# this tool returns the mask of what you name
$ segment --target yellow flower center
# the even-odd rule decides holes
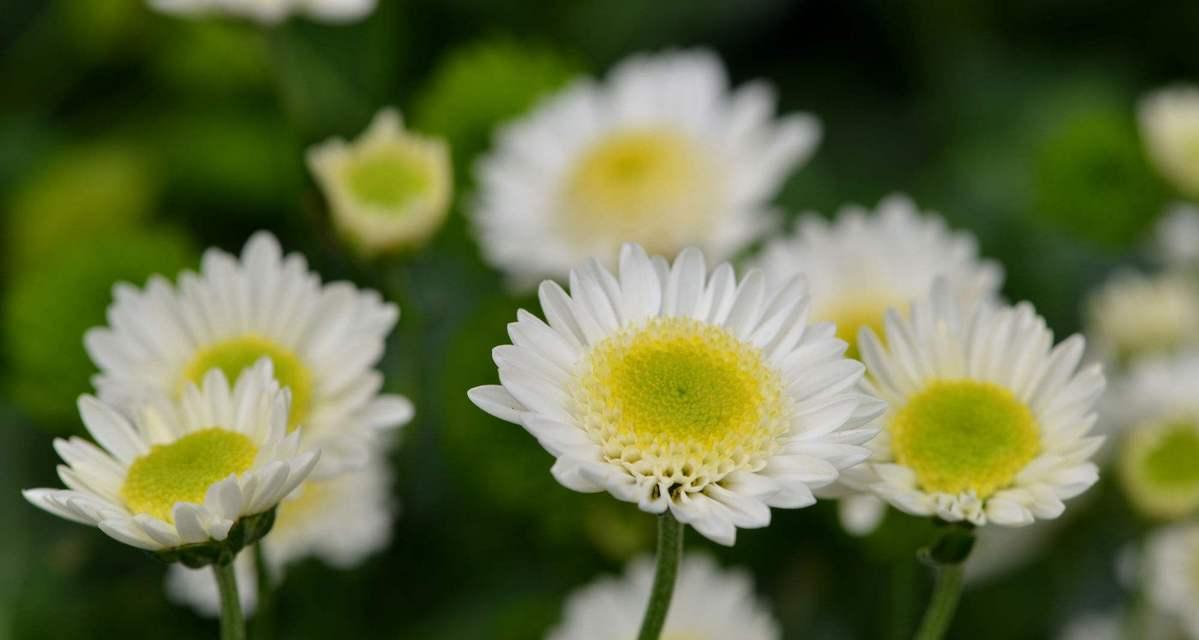
[[[902,310],[903,307],[895,303],[891,297],[884,294],[877,294],[872,293],[849,296],[824,306],[817,315],[821,321],[832,322],[836,325],[836,336],[850,345],[845,354],[847,358],[860,359],[860,353],[857,342],[859,332],[862,327],[871,328],[881,341],[884,337],[884,321],[886,310],[892,306]]]
[[[172,508],[178,502],[202,503],[209,487],[232,474],[241,474],[250,469],[257,454],[257,447],[246,435],[221,428],[214,427],[191,433],[171,443],[153,446],[149,452],[136,459],[130,467],[121,490],[121,498],[133,514],[147,514],[168,522],[173,522]]]
[[[568,229],[580,240],[603,239],[640,242],[650,253],[674,253],[686,239],[700,237],[709,223],[717,196],[715,175],[704,152],[689,137],[670,129],[644,129],[611,134],[588,150],[568,177],[564,194],[563,209]]]
[[[622,331],[596,345],[585,364],[573,397],[588,432],[600,443],[606,458],[636,474],[670,480],[676,489],[699,491],[736,469],[751,467],[757,471],[774,448],[776,439],[788,429],[782,385],[777,374],[766,365],[759,350],[719,327],[684,318],[656,318],[640,327]]]
[[[1009,485],[1015,477],[1040,451],[1039,429],[1031,410],[1006,389],[990,383],[967,380],[935,382],[913,397],[891,419],[889,427],[896,461],[912,469],[922,490],[955,495],[971,490],[981,499]]]
[[[404,145],[390,145],[365,150],[350,159],[343,169],[343,177],[353,197],[363,204],[377,207],[395,212],[404,212],[406,206],[428,193],[431,185],[431,168],[425,157]]]
[[[1199,510],[1199,424],[1188,419],[1141,426],[1131,432],[1121,453],[1120,468],[1122,481],[1134,505],[1148,514],[1160,518],[1181,518]]]
[[[248,335],[218,343],[200,351],[185,369],[182,383],[199,383],[207,372],[214,368],[222,371],[231,383],[235,382],[242,371],[252,366],[263,357],[269,357],[273,364],[275,378],[281,386],[290,388],[292,396],[291,410],[289,416],[289,430],[301,425],[307,416],[312,397],[312,379],[308,369],[295,354],[267,339],[252,335]]]

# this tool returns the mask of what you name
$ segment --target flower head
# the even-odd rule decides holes
[[[720,60],[704,50],[635,57],[619,64],[602,84],[583,79],[543,102],[534,113],[505,127],[498,136],[498,147],[478,164],[479,194],[474,217],[485,256],[519,285],[530,285],[543,277],[558,278],[590,255],[612,265],[622,242],[637,242],[656,253],[673,256],[684,247],[694,244],[716,259],[725,259],[754,239],[772,220],[764,208],[790,170],[812,151],[820,135],[815,119],[801,114],[776,121],[771,117],[774,99],[771,88],[757,82],[731,93]]]
[[[66,464],[59,467],[60,478],[70,489],[34,489],[23,492],[31,503],[57,516],[98,527],[116,540],[143,549],[159,551],[225,540],[242,518],[269,512],[311,472],[320,453],[300,451],[300,433],[287,433],[290,394],[276,384],[270,363],[265,359],[243,374],[232,388],[221,370],[210,370],[199,385],[187,384],[178,401],[144,405],[129,418],[127,413],[91,396],[83,396],[78,405],[86,428],[100,446],[77,437],[55,440],[55,448]]]
[[[150,5],[156,10],[171,14],[193,16],[217,14],[239,16],[267,25],[278,24],[294,14],[301,14],[323,22],[334,23],[352,22],[365,17],[375,9],[376,0],[150,0]]]
[[[1159,171],[1180,191],[1193,198],[1199,198],[1199,86],[1180,85],[1159,90],[1142,99],[1138,113],[1142,138],[1149,155]]]
[[[1143,589],[1153,609],[1178,624],[1183,632],[1183,637],[1199,640],[1199,607],[1194,606],[1199,600],[1199,524],[1189,523],[1164,529],[1151,537],[1146,546],[1142,572]]]
[[[494,349],[501,385],[472,388],[470,398],[486,412],[523,426],[557,459],[551,471],[561,484],[578,491],[606,491],[651,513],[669,512],[716,542],[732,545],[737,527],[762,527],[770,523],[769,507],[796,508],[813,504],[812,489],[834,482],[842,469],[862,461],[867,452],[861,445],[876,433],[866,425],[882,411],[877,402],[853,390],[863,371],[859,363],[842,358],[845,344],[833,337],[833,326],[806,324],[807,300],[797,279],[770,293],[760,272],[752,271],[738,283],[727,263],[708,273],[701,251],[687,248],[671,265],[659,257],[651,258],[636,244],[621,250],[619,273],[614,276],[595,260],[570,275],[570,295],[554,282],[543,282],[539,297],[549,324],[522,310],[508,331],[513,343]]]
[[[1154,275],[1144,275],[1130,271],[1121,271],[1114,276],[1089,298],[1087,309],[1088,334],[1094,342],[1097,353],[1106,359],[1126,363],[1148,356],[1157,356],[1186,347],[1199,346],[1199,283],[1184,274],[1168,272]]]
[[[314,176],[328,199],[336,228],[357,249],[367,256],[422,245],[439,229],[448,211],[452,187],[452,173],[448,149],[443,141],[424,137],[404,130],[399,113],[388,108],[378,113],[366,131],[350,145],[337,137],[310,148],[307,160]]]
[[[1061,515],[1064,500],[1082,493],[1098,479],[1097,467],[1089,460],[1102,443],[1102,438],[1086,436],[1097,418],[1092,408],[1105,384],[1098,364],[1078,370],[1084,343],[1077,335],[1054,347],[1050,330],[1027,302],[1012,307],[962,304],[945,281],[937,281],[930,296],[915,303],[907,314],[888,311],[885,323],[885,343],[872,329],[864,328],[858,340],[867,369],[867,387],[890,405],[879,437],[872,442],[873,460],[848,481],[872,490],[901,510],[951,521],[1015,526]]]
[[[811,214],[803,217],[793,235],[772,240],[765,248],[759,263],[764,272],[780,277],[802,274],[809,280],[813,319],[836,323],[838,337],[855,346],[860,327],[870,327],[880,333],[887,308],[905,309],[915,300],[928,294],[936,277],[945,277],[959,298],[972,302],[993,301],[1002,280],[1002,270],[995,262],[979,260],[976,240],[968,234],[950,231],[936,214],[921,215],[912,201],[901,194],[884,198],[873,213],[856,206],[843,208],[832,224]],[[851,345],[851,355],[856,356],[858,350]]]
[[[179,397],[189,382],[198,382],[214,367],[232,378],[264,356],[272,361],[279,384],[290,389],[292,400],[289,429],[304,424],[302,445],[307,449],[322,449],[322,474],[365,464],[377,432],[408,422],[413,408],[401,395],[379,394],[383,377],[371,367],[382,357],[385,337],[397,320],[398,310],[373,291],[361,291],[344,282],[323,285],[299,254],[284,256],[272,235],[260,232],[248,241],[240,260],[215,248],[205,252],[200,273],[184,272],[177,287],[160,277],[152,278],[144,290],[118,284],[108,314],[109,326],[92,329],[84,336],[87,350],[101,371],[93,380],[103,401],[119,406],[138,406],[148,397]]]
[[[663,640],[713,640],[733,638],[740,640],[776,640],[782,637],[780,628],[764,604],[755,596],[751,577],[742,571],[722,570],[709,556],[692,554],[687,556],[680,567],[677,584],[662,635]],[[592,640],[596,639],[631,640],[636,637],[640,620],[653,582],[653,562],[648,558],[641,558],[631,564],[625,577],[601,579],[571,595],[566,604],[563,621],[547,635],[547,640]]]

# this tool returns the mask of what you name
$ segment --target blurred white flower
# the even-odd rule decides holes
[[[857,206],[845,206],[831,223],[811,213],[801,218],[793,235],[771,239],[757,263],[767,275],[781,279],[800,274],[809,279],[813,320],[836,323],[838,337],[851,345],[850,354],[856,358],[858,329],[867,326],[881,333],[885,311],[890,307],[904,312],[912,301],[929,294],[934,278],[945,277],[961,299],[980,302],[996,300],[1002,280],[1002,269],[992,261],[979,259],[975,237],[967,233],[950,231],[935,213],[921,213],[910,199],[899,194],[882,199],[874,213]]]
[[[1155,244],[1161,260],[1170,267],[1187,268],[1199,267],[1199,206],[1180,203],[1172,206],[1164,217],[1158,221],[1155,231]]]
[[[142,549],[157,551],[226,539],[240,519],[269,511],[306,478],[316,463],[318,452],[300,452],[300,433],[287,434],[289,394],[275,382],[269,361],[263,359],[241,376],[232,389],[221,370],[211,370],[204,376],[201,386],[187,385],[179,402],[142,406],[132,421],[115,408],[90,396],[82,396],[78,406],[85,426],[100,447],[78,437],[55,440],[55,449],[67,464],[59,467],[60,477],[69,490],[27,489],[23,495],[33,504],[57,516],[97,527],[118,541]]]
[[[377,114],[366,131],[351,144],[335,137],[310,148],[307,157],[311,172],[324,193],[329,204],[334,225],[353,248],[368,256],[422,246],[440,228],[448,213],[452,188],[452,172],[449,150],[444,141],[405,131],[399,112],[385,108]]]
[[[1199,346],[1199,284],[1184,274],[1166,273],[1148,276],[1129,271],[1114,274],[1087,302],[1087,332],[1099,357],[1128,364],[1142,357],[1159,355],[1190,346]]]
[[[594,260],[570,275],[570,295],[551,280],[542,284],[539,298],[549,324],[522,310],[508,332],[514,344],[497,347],[493,352],[501,384],[471,389],[469,398],[485,411],[526,428],[556,459],[551,472],[565,487],[584,492],[606,491],[651,513],[667,512],[717,543],[733,544],[737,529],[768,526],[771,508],[800,508],[816,502],[811,489],[834,483],[843,469],[862,462],[868,452],[862,445],[878,431],[869,425],[882,411],[881,403],[856,390],[863,365],[843,357],[845,344],[834,338],[831,324],[807,325],[807,299],[797,279],[769,294],[761,272],[751,271],[738,283],[731,266],[722,263],[709,274],[702,252],[687,248],[671,265],[661,257],[650,258],[638,245],[625,245],[616,276]]]
[[[1141,134],[1149,156],[1163,176],[1169,180],[1175,188],[1192,198],[1199,198],[1199,87],[1188,85],[1179,85],[1155,91],[1141,100],[1138,111]]]
[[[495,149],[478,163],[479,190],[474,217],[483,254],[518,287],[531,286],[543,278],[562,278],[574,266],[593,256],[612,266],[622,242],[635,242],[670,259],[686,246],[696,246],[716,261],[728,259],[775,221],[767,205],[791,170],[811,154],[821,134],[817,121],[807,114],[773,118],[775,97],[771,87],[758,81],[731,92],[722,62],[711,52],[696,50],[634,56],[618,65],[603,83],[583,79],[542,103],[534,113],[501,129]]]
[[[1155,611],[1171,618],[1178,623],[1187,638],[1199,640],[1199,579],[1199,524],[1189,523],[1164,529],[1152,535],[1146,544],[1142,578],[1144,592],[1149,603]]]
[[[363,18],[375,10],[376,0],[148,0],[151,7],[165,13],[186,16],[226,15],[242,17],[268,25],[280,23],[292,15],[303,15],[323,22],[334,23],[352,22]]]
[[[349,472],[327,480],[310,480],[302,484],[290,497],[279,504],[273,530],[262,542],[265,558],[274,581],[280,580],[287,565],[307,557],[315,557],[333,567],[347,569],[356,566],[367,556],[384,548],[389,541],[395,509],[390,493],[391,476],[383,460],[375,460],[363,469]],[[168,594],[174,601],[191,606],[201,614],[216,618],[220,611],[219,596],[212,573],[175,564],[169,567],[166,586]],[[244,609],[251,612],[256,605],[256,577],[252,553],[240,554],[236,562],[240,594]]]
[[[412,415],[411,403],[400,395],[380,394],[383,376],[372,368],[383,355],[384,341],[398,318],[398,309],[373,291],[361,291],[345,281],[323,285],[299,254],[284,256],[276,239],[268,233],[257,233],[246,244],[240,260],[215,248],[204,253],[201,273],[183,272],[176,287],[162,277],[153,277],[142,291],[124,283],[114,287],[115,302],[108,308],[109,327],[94,328],[85,335],[85,346],[101,372],[93,380],[102,400],[121,407],[136,406],[148,397],[177,397],[188,382],[197,382],[215,367],[232,379],[263,356],[271,359],[278,383],[290,389],[292,400],[289,429],[302,425],[302,447],[322,450],[321,475],[364,465],[377,442],[376,433],[406,423]]]
[[[1119,612],[1111,612],[1105,611],[1088,613],[1071,620],[1057,636],[1058,640],[1126,640],[1123,615]]]
[[[886,428],[871,443],[872,461],[843,474],[850,486],[868,488],[900,509],[916,515],[936,516],[948,521],[1019,526],[1057,517],[1066,509],[1062,501],[1082,493],[1098,479],[1097,467],[1090,460],[1103,438],[1086,436],[1096,419],[1093,407],[1105,383],[1098,364],[1078,370],[1084,347],[1082,336],[1074,336],[1054,347],[1051,333],[1030,305],[976,305],[957,299],[946,281],[938,279],[930,296],[914,303],[906,314],[888,310],[885,325],[885,341],[865,327],[858,341],[867,368],[866,387],[888,403],[890,410],[883,420]]]
[[[735,570],[723,570],[710,558],[701,554],[689,554],[680,566],[677,583],[662,634],[663,640],[777,640],[782,637],[781,630],[764,603],[755,597],[752,579],[747,573]],[[567,601],[562,622],[547,635],[547,640],[632,640],[636,638],[654,577],[653,563],[648,557],[632,562],[624,578],[603,578],[573,593]]]

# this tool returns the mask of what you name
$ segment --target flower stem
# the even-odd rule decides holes
[[[233,562],[218,562],[211,565],[217,582],[221,603],[221,640],[245,640],[245,625],[239,597]]]
[[[683,552],[684,527],[667,510],[658,519],[657,555],[655,576],[646,611],[642,622],[638,640],[659,640],[669,608]]]
[[[253,556],[256,574],[257,598],[256,610],[252,622],[254,640],[269,640],[273,635],[273,578],[266,562],[262,541],[253,546]]]
[[[934,589],[920,626],[914,640],[941,640],[945,635],[952,621],[961,594],[965,563],[974,544],[975,536],[972,525],[958,523],[943,523],[942,531],[934,543],[920,552],[920,559],[926,564],[934,568],[936,573]]]

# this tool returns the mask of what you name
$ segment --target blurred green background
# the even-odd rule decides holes
[[[235,20],[187,20],[152,13],[138,0],[0,0],[0,459],[0,638],[213,637],[216,625],[166,601],[162,588],[163,566],[93,530],[50,517],[23,502],[18,488],[57,485],[52,437],[80,431],[73,404],[92,372],[81,343],[83,330],[103,321],[112,283],[193,266],[206,245],[236,251],[254,229],[269,228],[329,279],[347,278],[382,291],[404,310],[383,364],[388,388],[413,398],[418,418],[403,430],[392,460],[400,510],[391,547],[351,572],[336,571],[312,561],[289,570],[278,610],[281,637],[534,639],[558,619],[563,595],[652,546],[653,518],[606,496],[575,495],[551,480],[549,456],[519,428],[488,417],[467,402],[465,390],[496,378],[489,354],[519,307],[536,303],[503,295],[499,276],[482,263],[464,222],[473,157],[488,146],[492,128],[579,72],[600,73],[626,54],[672,46],[709,45],[723,56],[736,83],[762,77],[778,86],[783,111],[810,111],[824,120],[825,138],[813,161],[791,178],[777,202],[792,214],[813,209],[829,214],[846,201],[870,205],[897,189],[979,236],[983,252],[1007,268],[1006,296],[1033,301],[1060,336],[1079,329],[1082,297],[1116,265],[1136,262],[1146,232],[1172,194],[1147,164],[1135,127],[1135,99],[1162,84],[1199,78],[1199,3],[1061,0],[982,2],[785,2],[781,0],[584,0],[550,3],[498,0],[384,1],[369,19],[344,27],[297,19],[269,28]],[[690,548],[706,547],[725,563],[749,567],[790,638],[886,638],[895,620],[915,620],[929,584],[912,551],[927,540],[926,524],[891,513],[880,531],[862,540],[841,534],[832,504],[776,512],[770,529],[742,532],[731,550],[689,537]],[[331,135],[355,136],[384,105],[398,105],[411,128],[446,137],[453,147],[457,189],[451,220],[428,247],[404,258],[366,264],[349,257],[337,241],[303,162],[304,148]],[[953,638],[1048,638],[1075,612],[1118,602],[1114,556],[1140,527],[1106,480],[1075,508],[1032,562],[976,585],[966,594]]]

